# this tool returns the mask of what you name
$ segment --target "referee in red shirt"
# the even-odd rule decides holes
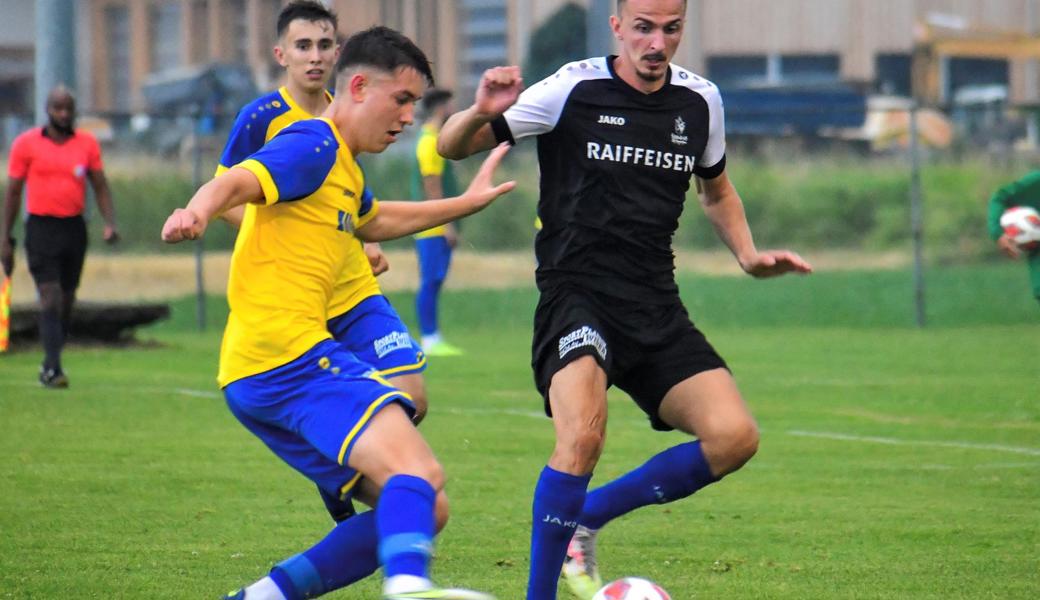
[[[87,244],[86,226],[82,216],[85,206],[85,181],[89,180],[95,193],[100,212],[105,221],[104,239],[111,244],[118,239],[110,190],[104,174],[99,144],[90,133],[74,129],[76,115],[75,98],[67,88],[60,86],[49,92],[46,107],[48,125],[28,131],[16,137],[10,152],[7,187],[0,230],[0,260],[5,273],[10,275],[13,270],[15,241],[11,234],[21,201],[23,188],[27,188],[27,218],[25,228],[25,244],[29,269],[37,287],[40,306],[39,330],[45,353],[38,380],[46,387],[61,388],[68,386],[68,379],[62,370],[60,356],[82,270]]]

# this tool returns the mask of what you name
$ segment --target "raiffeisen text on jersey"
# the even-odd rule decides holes
[[[627,164],[632,164],[691,173],[695,170],[696,163],[696,156],[686,155],[633,146],[610,144],[601,144],[594,142],[587,142],[587,158],[597,160]]]

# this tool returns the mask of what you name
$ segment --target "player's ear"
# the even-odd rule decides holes
[[[610,27],[616,39],[621,40],[621,33],[620,29],[621,25],[620,19],[615,15],[611,15],[610,20],[609,18]]]
[[[353,100],[359,102],[364,101],[365,93],[366,89],[370,83],[367,77],[363,71],[357,71],[351,75],[348,81],[347,88]]]
[[[287,66],[284,55],[284,51],[280,43],[273,46],[273,55],[276,61],[280,66],[285,67]]]

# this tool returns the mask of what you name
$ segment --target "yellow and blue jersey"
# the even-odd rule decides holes
[[[310,119],[287,126],[268,143],[234,168],[245,168],[257,177],[263,190],[264,204],[255,205],[253,223],[239,231],[232,259],[227,293],[230,312],[222,343],[218,381],[222,385],[292,362],[321,341],[332,337],[326,326],[336,296],[358,300],[380,293],[354,231],[376,215],[379,203],[365,186],[363,173],[333,124],[326,119]],[[359,272],[362,265],[370,277],[355,280],[351,286],[341,287],[344,273]]]
[[[217,168],[217,175],[244,160],[257,151],[287,126],[300,121],[315,118],[294,101],[284,86],[275,91],[260,97],[244,107],[237,117]],[[328,309],[329,318],[344,314],[368,297],[382,293],[366,259],[356,263],[352,261],[345,270],[340,273]],[[249,230],[255,218],[256,206],[247,205],[240,230]],[[351,239],[346,242],[354,247],[359,256],[364,256],[361,240]],[[333,97],[326,91],[327,99],[331,102]]]
[[[316,118],[303,109],[295,102],[284,85],[277,90],[261,96],[243,107],[237,115],[221,156],[214,176],[218,176],[256,152],[286,126],[301,120]],[[253,220],[255,207],[247,205],[240,228],[248,228]],[[327,97],[330,103],[333,97],[326,91]]]
[[[293,100],[285,86],[256,99],[242,108],[237,116],[219,162],[215,175],[219,175],[244,160],[257,151],[285,127],[295,122],[316,117],[303,109]],[[327,99],[331,102],[333,97],[326,91]]]
[[[412,182],[412,195],[415,200],[424,200],[425,196],[422,178],[429,176],[437,176],[441,177],[443,197],[451,197],[457,195],[458,191],[451,164],[438,154],[436,147],[439,129],[433,125],[425,124],[422,128],[416,147],[415,155],[416,159],[414,174]],[[442,225],[417,233],[414,237],[418,239],[437,236],[444,236],[446,232],[446,226]]]

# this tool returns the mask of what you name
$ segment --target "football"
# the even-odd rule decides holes
[[[1021,249],[1030,250],[1040,247],[1040,213],[1030,207],[1021,206],[1008,208],[1001,216],[1000,224],[1005,234],[1015,242]]]
[[[633,577],[626,577],[607,584],[594,595],[593,600],[671,600],[671,596],[659,586],[649,580]]]

